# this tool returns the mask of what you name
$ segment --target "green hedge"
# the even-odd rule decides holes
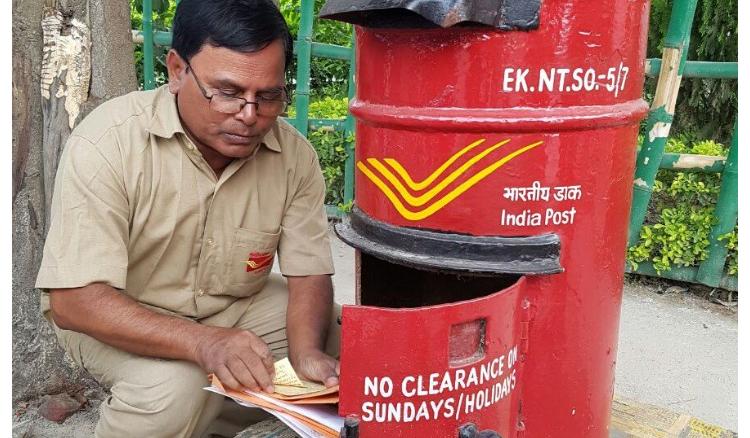
[[[308,139],[316,150],[326,182],[327,190],[325,203],[331,205],[344,206],[344,172],[346,157],[346,142],[354,139],[347,138],[343,132],[320,129],[308,131]],[[309,117],[315,119],[342,119],[347,116],[348,106],[348,97],[339,98],[324,97],[310,103],[309,110]],[[295,116],[295,108],[291,105],[289,113],[290,119]]]
[[[720,190],[721,174],[677,172],[670,170],[660,170],[657,175],[647,216],[641,229],[639,242],[628,249],[628,260],[635,271],[639,263],[651,261],[658,273],[667,271],[673,266],[696,266],[708,257],[709,233],[716,220],[714,213],[716,201]],[[726,156],[729,148],[712,140],[698,140],[684,135],[668,139],[665,152],[717,156]],[[737,228],[732,232],[720,238],[728,243],[729,254],[727,264],[727,272],[731,275],[737,275]]]

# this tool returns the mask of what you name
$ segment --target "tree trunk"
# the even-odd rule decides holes
[[[40,314],[39,293],[34,287],[49,219],[49,208],[59,156],[74,125],[101,102],[136,89],[136,85],[130,29],[129,2],[121,0],[13,0],[13,135],[12,139],[13,165],[12,179],[13,267],[12,295],[13,301],[13,401],[26,400],[48,393],[54,393],[94,383],[65,356],[48,324]]]

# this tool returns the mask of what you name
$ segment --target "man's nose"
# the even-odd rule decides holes
[[[246,125],[251,126],[257,122],[257,104],[252,102],[248,102],[234,117],[241,121]]]

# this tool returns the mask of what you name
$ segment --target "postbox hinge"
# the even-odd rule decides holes
[[[523,355],[527,354],[528,350],[529,340],[529,321],[525,321],[520,323],[521,332],[519,349],[521,354]]]
[[[525,360],[525,356],[528,352],[529,344],[529,329],[531,309],[531,304],[528,298],[524,298],[521,304],[520,338],[520,343],[519,348],[521,355],[521,361]]]

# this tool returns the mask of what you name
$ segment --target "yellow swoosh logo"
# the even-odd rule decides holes
[[[459,158],[472,149],[485,141],[485,139],[480,139],[465,147],[461,150],[452,156],[430,175],[427,178],[420,182],[414,182],[406,170],[395,160],[390,157],[383,160],[394,169],[412,190],[416,191],[421,190],[428,186],[433,182],[452,164]]]
[[[523,147],[507,155],[486,167],[427,207],[423,209],[415,211],[411,211],[403,204],[401,200],[382,179],[373,172],[366,164],[361,161],[357,162],[357,167],[382,191],[391,202],[398,212],[407,220],[416,221],[424,219],[430,216],[439,210],[511,160],[518,156],[543,144],[543,141],[538,141]],[[393,181],[399,182],[389,171],[388,174],[383,173],[383,176],[391,182],[396,187],[398,186]],[[493,146],[499,147],[501,144]]]
[[[366,159],[368,163],[382,174],[396,189],[408,205],[419,207],[430,201],[446,187],[462,175],[475,164],[483,158],[511,140],[507,139],[489,147],[469,160],[441,181],[434,187],[427,192],[420,196],[412,196],[398,179],[384,166],[375,158]]]

